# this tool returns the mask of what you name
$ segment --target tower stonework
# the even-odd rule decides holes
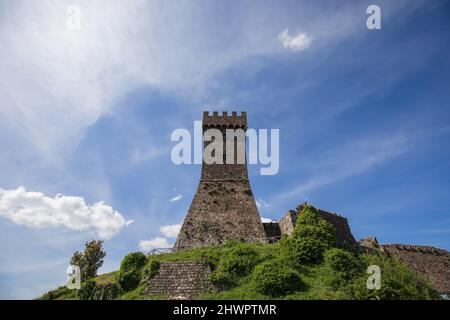
[[[245,132],[247,128],[247,117],[245,111],[238,115],[235,111],[230,114],[226,112],[221,113],[215,112],[211,115],[204,111],[202,127],[204,132],[209,129],[219,129],[223,135],[223,164],[216,163],[208,164],[203,161],[202,166],[201,178],[198,187],[173,248],[174,251],[189,248],[202,247],[200,246],[221,244],[230,239],[243,240],[250,242],[266,242],[266,235],[257,208],[248,177],[246,157],[243,164],[237,162],[237,146],[235,142],[234,155],[235,160],[233,164],[226,164],[226,139],[227,129],[241,129]],[[204,142],[205,147],[211,142]]]

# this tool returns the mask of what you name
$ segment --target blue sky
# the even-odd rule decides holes
[[[200,165],[174,165],[170,158],[170,134],[177,128],[193,129],[193,120],[201,120],[203,110],[247,111],[250,128],[280,128],[280,172],[273,176],[260,176],[258,166],[249,166],[250,179],[261,216],[277,220],[288,210],[305,201],[347,217],[355,237],[376,236],[380,242],[430,245],[450,250],[450,60],[450,3],[442,1],[211,1],[200,4],[193,1],[133,1],[126,5],[123,1],[0,1],[0,176],[0,298],[33,298],[65,281],[65,271],[71,254],[91,238],[104,237],[107,255],[102,272],[116,269],[125,253],[140,250],[139,244],[171,244],[174,240],[174,226],[182,222],[199,181]],[[382,30],[368,30],[366,9],[369,4],[380,5]],[[66,8],[72,4],[80,5],[81,30],[68,30]],[[286,28],[289,39],[303,40],[301,47],[286,45],[279,36]],[[75,215],[77,207],[87,216],[82,219]],[[23,215],[14,214],[23,208]]]

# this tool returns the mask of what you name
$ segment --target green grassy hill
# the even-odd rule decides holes
[[[210,278],[215,288],[212,292],[192,297],[196,299],[438,299],[437,295],[428,281],[401,262],[375,250],[372,254],[335,248],[333,228],[319,216],[313,207],[306,207],[302,212],[292,235],[275,244],[254,244],[232,241],[220,246],[213,246],[147,256],[141,253],[130,253],[124,258],[118,271],[101,275],[83,282],[80,290],[72,290],[62,287],[44,294],[40,299],[165,299],[169,297],[144,295],[143,291],[149,279],[157,274],[161,262],[176,261],[198,261],[208,265],[212,271]],[[381,286],[380,290],[367,288],[367,280],[370,275],[366,271],[369,265],[377,265],[381,271]]]

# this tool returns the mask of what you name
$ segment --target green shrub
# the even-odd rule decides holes
[[[341,292],[351,296],[351,294],[348,289],[349,284],[353,282],[356,277],[362,273],[363,269],[360,259],[353,254],[342,249],[333,248],[326,251],[324,255],[324,259],[325,263],[321,269],[322,282],[336,292]]]
[[[349,279],[355,276],[362,271],[361,263],[356,256],[349,252],[341,249],[333,248],[326,251],[324,255],[325,265],[332,269],[333,271],[338,272],[343,274],[346,279]]]
[[[79,291],[79,299],[82,300],[92,300],[94,295],[94,292],[96,287],[96,283],[94,279],[90,279],[81,283],[81,287]]]
[[[234,275],[227,272],[220,268],[218,268],[213,272],[211,273],[210,278],[210,279],[216,288],[223,291],[223,290],[227,290],[236,285],[237,283],[237,277]]]
[[[252,270],[259,261],[259,255],[257,251],[248,244],[240,243],[236,243],[228,254],[220,260],[219,264],[216,270],[214,270],[210,277],[211,281],[220,289],[225,289],[235,285],[237,282],[238,278],[244,277],[251,273]]]
[[[117,298],[119,294],[120,290],[117,284],[115,283],[107,283],[105,284],[97,284],[97,285],[94,296],[94,300],[112,300]]]
[[[379,290],[367,288],[367,280],[371,274],[363,273],[355,279],[350,287],[353,295],[355,299],[371,299],[392,300],[437,299],[438,295],[432,287],[431,283],[415,272],[407,265],[397,260],[384,255],[371,255],[367,254],[362,256],[365,266],[376,265],[380,267],[381,275],[381,287]]]
[[[256,290],[260,293],[274,297],[289,294],[304,289],[304,285],[297,271],[296,271],[282,263],[279,261],[273,260],[271,261],[265,262],[255,267],[253,274],[253,280]]]
[[[291,236],[283,238],[280,243],[282,251],[285,256],[301,264],[313,264],[322,262],[324,253],[326,250],[335,246],[335,231],[333,226],[322,218],[320,216],[317,210],[311,206],[306,206],[301,212],[293,232]]]
[[[126,255],[122,261],[120,266],[120,270],[126,271],[140,269],[145,266],[146,262],[147,264],[147,259],[145,255],[141,252],[134,252],[127,255]]]
[[[73,289],[70,289],[65,286],[61,286],[54,290],[49,291],[37,299],[38,300],[50,300],[69,299],[75,299],[77,290]]]
[[[123,291],[129,291],[135,289],[139,284],[141,280],[142,276],[142,270],[147,262],[147,258],[143,253],[139,252],[135,252],[129,254],[125,256],[121,263],[120,268],[118,274],[118,281]]]
[[[143,269],[142,274],[143,272],[143,278],[148,279],[150,279],[154,277],[158,272],[160,268],[160,262],[156,260],[152,259],[150,260],[149,260]]]
[[[109,300],[116,299],[119,294],[119,288],[116,283],[98,283],[93,279],[89,279],[81,284],[81,288],[78,295],[80,300]]]
[[[259,257],[257,251],[253,248],[246,244],[240,244],[233,248],[227,258],[223,260],[220,266],[223,270],[232,274],[237,275],[244,276],[249,274],[253,270],[254,266],[258,263]]]

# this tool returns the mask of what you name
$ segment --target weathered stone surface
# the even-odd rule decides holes
[[[436,290],[441,293],[450,293],[450,254],[448,251],[428,246],[407,245],[401,244],[383,244],[379,246],[381,251],[389,253],[393,257],[397,258],[407,264],[418,273],[424,275],[429,278]]]
[[[243,240],[250,242],[266,242],[266,236],[256,205],[248,178],[247,169],[247,164],[207,164],[203,162],[200,182],[174,246],[174,251],[183,249],[210,245],[221,244],[230,239]],[[247,123],[245,111],[240,115],[235,114],[229,115],[225,113],[220,116],[217,112],[210,116],[206,111],[203,118],[203,131],[211,128],[220,129],[226,137],[226,129],[233,128],[247,129]],[[224,138],[224,153],[226,148]],[[235,145],[235,158],[237,149]]]
[[[375,237],[367,237],[363,239],[359,241],[358,240],[359,245],[369,248],[373,249],[377,249],[379,248],[379,244],[377,238]]]
[[[209,278],[211,271],[209,267],[200,262],[190,261],[184,261],[182,262],[161,262],[159,272],[151,279],[146,281],[146,287],[144,290],[144,294],[151,295],[158,295],[167,296],[172,299],[176,299],[180,300],[185,299],[191,299],[193,296],[208,292],[214,288]]]
[[[297,220],[298,214],[298,213],[293,210],[289,210],[279,221],[279,225],[281,234],[279,235],[291,235],[295,226]]]

